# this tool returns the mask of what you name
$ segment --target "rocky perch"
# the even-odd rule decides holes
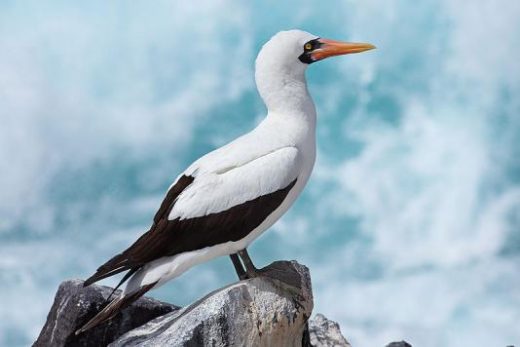
[[[278,261],[264,268],[260,277],[238,282],[215,291],[189,306],[182,308],[145,297],[138,300],[111,320],[78,336],[74,334],[75,330],[95,315],[104,304],[111,291],[109,287],[93,285],[84,289],[80,280],[65,281],[60,286],[42,331],[33,346],[65,346],[69,347],[108,346],[114,347],[145,346],[254,346],[351,347],[342,335],[338,325],[319,314],[309,320],[313,307],[312,288],[308,269],[294,261]],[[390,346],[410,346],[404,343]]]

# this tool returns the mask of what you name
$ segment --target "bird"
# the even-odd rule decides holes
[[[309,180],[316,159],[316,109],[307,87],[305,72],[310,65],[329,57],[367,51],[376,48],[372,44],[345,42],[322,38],[304,31],[297,29],[278,32],[262,46],[255,61],[255,80],[258,91],[267,109],[267,115],[254,129],[221,147],[202,156],[181,173],[169,188],[153,219],[151,227],[130,246],[99,267],[95,273],[84,282],[84,286],[123,272],[127,272],[107,300],[112,296],[116,289],[126,282],[125,288],[96,315],[75,332],[79,334],[109,319],[150,290],[160,286],[196,265],[221,256],[229,255],[240,280],[258,276],[260,272],[255,266],[246,250],[250,243],[268,229],[291,207]]]

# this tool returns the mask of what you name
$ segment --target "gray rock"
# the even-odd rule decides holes
[[[340,329],[339,324],[333,321],[329,320],[322,314],[317,314],[313,319],[309,320],[308,326],[309,336],[309,340],[310,346],[317,347],[351,347],[350,343],[349,343],[341,333]]]
[[[178,309],[178,307],[148,298],[141,298],[119,314],[110,321],[103,324],[78,336],[74,334],[75,330],[81,326],[99,311],[113,288],[95,285],[84,288],[81,280],[70,280],[62,283],[59,287],[52,307],[48,315],[47,320],[38,338],[33,346],[38,347],[54,347],[65,346],[70,347],[105,346],[126,332],[143,324],[157,317]]]
[[[111,347],[150,346],[296,346],[302,346],[302,339],[308,318],[311,314],[313,306],[311,283],[308,269],[294,261],[280,261],[272,264],[265,268],[261,277],[239,282],[211,293],[188,307],[165,315],[127,333],[110,345]]]
[[[399,342],[393,342],[387,345],[386,347],[413,347],[405,341],[401,341]]]
[[[261,270],[262,276],[230,285],[213,292],[184,309],[148,298],[141,298],[111,320],[78,336],[73,333],[100,310],[112,288],[94,285],[84,288],[81,280],[66,281],[60,285],[46,323],[33,347],[57,346],[77,347],[104,346],[118,347],[149,346],[253,346],[352,347],[342,335],[338,324],[319,314],[309,321],[313,306],[311,282],[308,269],[294,261],[276,262]],[[407,342],[392,342],[386,347],[411,347]]]

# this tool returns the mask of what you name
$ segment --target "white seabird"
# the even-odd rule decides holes
[[[118,273],[127,271],[119,285],[128,280],[123,292],[80,329],[76,335],[108,319],[149,290],[157,287],[178,276],[193,266],[223,255],[230,255],[240,279],[256,276],[257,271],[247,253],[246,247],[263,232],[274,224],[292,205],[307,183],[315,161],[316,151],[315,135],[316,123],[316,110],[306,84],[305,71],[311,63],[333,56],[366,51],[376,47],[365,43],[347,43],[324,39],[300,30],[278,32],[262,48],[256,60],[255,80],[259,93],[268,109],[266,118],[252,131],[205,155],[196,161],[176,179],[169,189],[153,220],[152,226],[130,247],[101,266],[94,275],[85,281],[85,286]]]

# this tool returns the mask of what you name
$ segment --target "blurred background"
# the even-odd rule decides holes
[[[113,254],[122,250],[146,230],[168,186],[178,173],[199,156],[253,128],[266,113],[253,82],[254,59],[261,45],[280,29],[301,28],[323,37],[374,43],[379,49],[365,54],[332,59],[310,66],[307,79],[319,113],[317,166],[306,190],[292,210],[249,249],[258,266],[280,259],[295,259],[311,267],[316,310],[337,321],[354,347],[381,346],[393,340],[406,339],[415,346],[502,346],[520,342],[520,184],[520,3],[503,0],[457,1],[279,1],[245,2],[237,0],[165,1],[92,1],[82,2],[0,1],[0,331],[0,346],[25,346],[33,342],[43,324],[58,284],[67,278],[85,278]],[[222,258],[196,268],[150,295],[183,306],[216,288],[236,280],[230,260]],[[117,279],[102,282],[113,285]]]

